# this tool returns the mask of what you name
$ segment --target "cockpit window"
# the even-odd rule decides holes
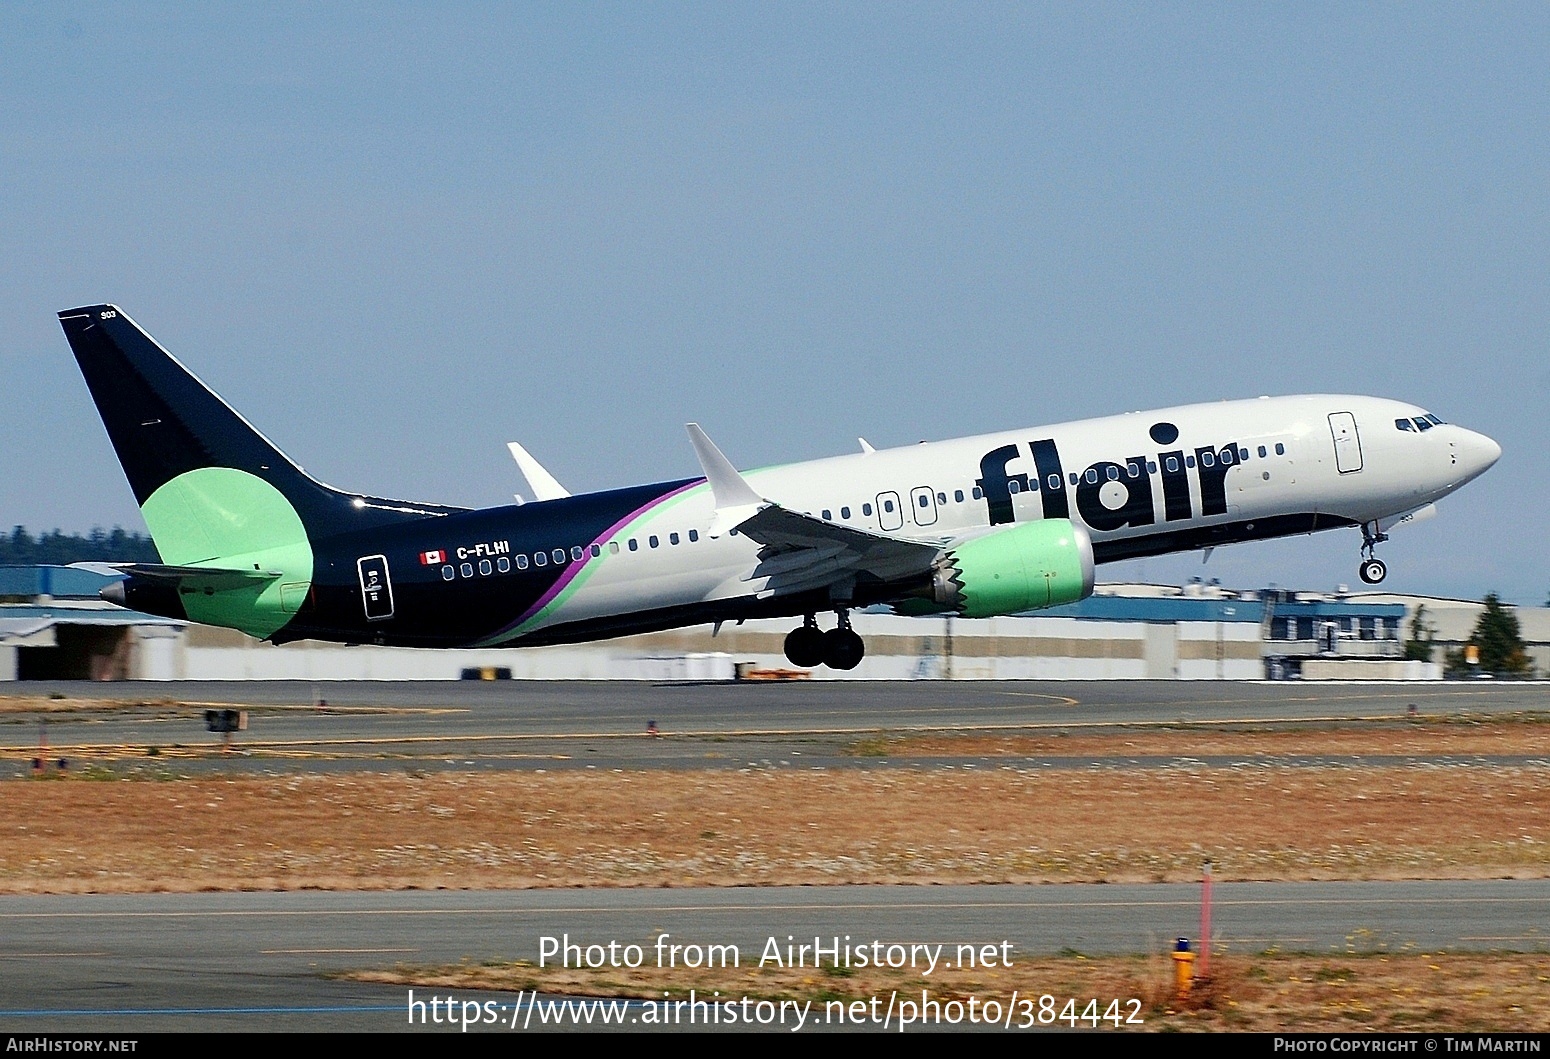
[[[1408,418],[1400,418],[1395,420],[1395,425],[1398,430],[1409,432],[1414,430],[1412,423]]]
[[[1423,418],[1432,424],[1439,426],[1444,424],[1439,418],[1432,414],[1426,414]]]
[[[1432,425],[1428,419],[1422,418],[1418,418],[1414,421],[1417,429],[1424,432],[1430,429]]]

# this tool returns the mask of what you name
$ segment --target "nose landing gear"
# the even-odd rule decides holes
[[[1387,571],[1385,563],[1375,557],[1374,553],[1376,545],[1389,540],[1388,535],[1379,531],[1376,521],[1362,524],[1363,539],[1362,552],[1364,557],[1359,569],[1359,576],[1365,584],[1379,584],[1385,579]]]
[[[806,615],[803,625],[789,633],[784,642],[785,655],[793,665],[805,668],[826,665],[839,670],[850,670],[856,668],[864,657],[865,651],[863,639],[851,628],[847,610],[841,608],[838,612],[839,627],[826,632],[819,629],[814,614]]]

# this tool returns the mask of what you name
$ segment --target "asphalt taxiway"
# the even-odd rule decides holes
[[[37,747],[47,744],[48,756],[149,765],[181,772],[433,768],[684,768],[856,764],[855,741],[879,733],[1030,733],[1103,729],[1136,724],[1262,725],[1446,716],[1550,712],[1550,685],[1519,683],[1346,684],[1171,682],[800,682],[781,684],[679,684],[511,681],[507,682],[211,682],[15,685],[27,694],[103,701],[105,707],[50,714],[0,713],[0,776],[24,773]],[[215,755],[222,738],[204,731],[204,710],[223,707],[247,709],[250,727],[233,738],[234,755]]]
[[[1164,951],[1174,936],[1194,936],[1199,920],[1198,885],[1068,885],[1053,886],[885,886],[710,889],[640,889],[0,897],[0,1026],[9,1031],[135,1032],[165,1030],[402,1030],[408,1027],[405,988],[340,981],[336,973],[355,968],[444,965],[466,960],[538,960],[541,936],[567,936],[577,944],[637,943],[650,953],[660,933],[682,943],[736,945],[743,966],[755,965],[769,938],[883,943],[1009,944],[1013,958],[1073,950],[1088,954]],[[1216,887],[1213,934],[1216,951],[1398,952],[1476,949],[1534,951],[1550,950],[1550,880],[1454,882],[1223,884]]]

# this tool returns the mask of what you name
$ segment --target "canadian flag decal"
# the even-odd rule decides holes
[[[432,550],[420,553],[419,560],[422,565],[431,565],[444,563],[447,558],[447,553],[443,550]]]

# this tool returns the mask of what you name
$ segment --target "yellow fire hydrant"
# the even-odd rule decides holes
[[[1179,937],[1176,942],[1174,950],[1171,954],[1174,961],[1177,996],[1182,999],[1190,992],[1193,980],[1193,968],[1196,957],[1190,948],[1189,938]]]

